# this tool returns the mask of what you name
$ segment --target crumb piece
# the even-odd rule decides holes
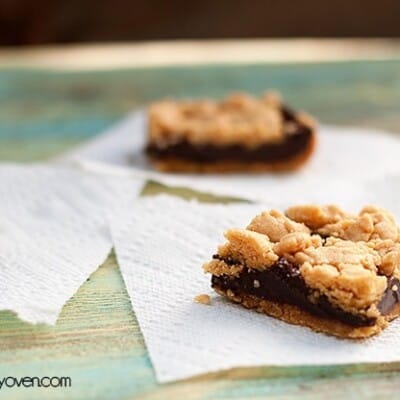
[[[301,223],[303,223],[308,226],[312,229],[317,229],[322,227],[328,224],[333,224],[338,222],[345,218],[348,214],[340,208],[335,205],[320,206],[314,205],[300,205],[291,207],[286,210],[286,215],[292,220]]]
[[[194,299],[195,302],[201,304],[206,305],[210,305],[211,303],[211,299],[209,295],[205,294],[198,294]]]
[[[228,241],[226,244],[219,247],[218,253],[222,258],[227,257],[246,265],[252,265],[252,267],[256,269],[258,268],[263,269],[267,266],[271,265],[278,260],[278,256],[274,253],[273,244],[266,235],[243,229],[230,229],[224,233]]]
[[[213,260],[204,264],[203,267],[205,273],[212,273],[212,274],[217,276],[226,275],[235,276],[239,276],[243,269],[244,268],[242,264],[228,264],[222,260],[214,259]]]
[[[311,231],[304,224],[295,222],[293,221],[277,210],[273,209],[267,212],[263,212],[255,217],[247,227],[248,230],[267,235],[269,239],[273,242],[278,242],[281,238],[289,233],[296,232],[305,232],[309,233]]]

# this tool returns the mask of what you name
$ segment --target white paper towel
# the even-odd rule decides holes
[[[288,174],[235,174],[221,175],[215,174],[205,175],[161,173],[154,170],[147,161],[143,151],[146,141],[146,115],[144,111],[138,111],[129,116],[106,132],[64,156],[63,160],[74,160],[92,167],[101,168],[100,163],[113,167],[114,172],[125,174],[131,173],[135,176],[144,176],[171,185],[190,187],[201,191],[249,199],[288,204],[295,202],[346,202],[356,186],[360,189],[367,180],[399,171],[400,138],[378,130],[344,127],[321,126],[316,151],[307,165],[299,171]],[[361,199],[354,199],[355,203]]]
[[[204,205],[164,196],[136,201],[134,207],[121,213],[120,217],[113,220],[112,231],[118,261],[156,373],[158,380],[164,382],[187,378],[199,374],[235,367],[269,365],[281,366],[338,364],[400,361],[400,321],[396,321],[379,336],[359,342],[338,339],[314,332],[307,328],[290,325],[230,303],[214,294],[210,288],[210,277],[203,274],[201,266],[214,254],[218,244],[224,243],[222,232],[230,226],[245,227],[255,214],[270,205]],[[202,292],[212,295],[212,306],[207,306],[194,303],[193,298]]]
[[[20,318],[29,322],[54,324],[64,304],[97,267],[104,261],[112,247],[109,225],[109,221],[118,209],[132,203],[142,188],[144,181],[97,175],[68,168],[41,165],[19,166],[2,164],[0,168],[0,309],[11,310],[17,313]]]

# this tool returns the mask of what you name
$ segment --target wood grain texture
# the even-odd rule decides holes
[[[0,389],[0,399],[216,399],[238,399],[253,398],[290,399],[300,398],[319,399],[400,398],[400,363],[390,364],[295,368],[269,368],[239,369],[212,374],[181,382],[164,385],[157,384],[135,316],[114,256],[110,255],[108,259],[82,286],[64,308],[56,326],[32,326],[22,322],[9,312],[0,312],[0,377],[33,375],[72,376],[72,387],[67,389]],[[107,127],[131,108],[163,96],[221,96],[233,89],[245,89],[257,94],[267,87],[279,88],[291,102],[312,112],[325,122],[380,127],[400,132],[400,61],[261,66],[178,68],[87,73],[51,73],[43,71],[0,71],[0,159],[28,161],[51,157]],[[229,198],[217,198],[181,188],[169,188],[150,181],[142,195],[152,195],[162,192],[188,197],[198,197],[202,201],[233,201]]]

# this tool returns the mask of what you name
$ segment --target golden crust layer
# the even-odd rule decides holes
[[[218,288],[214,288],[217,292],[232,301],[240,304],[247,308],[252,309],[279,319],[291,324],[306,326],[316,331],[339,337],[353,339],[363,339],[375,335],[384,329],[392,319],[396,318],[400,313],[400,306],[398,306],[388,315],[378,317],[376,322],[373,326],[357,327],[353,327],[338,321],[321,318],[306,312],[296,306],[288,304],[281,304],[258,298],[254,296],[243,294],[235,294],[230,291],[225,291]]]

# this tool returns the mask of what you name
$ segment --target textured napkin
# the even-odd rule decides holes
[[[359,342],[338,339],[314,332],[307,328],[291,325],[230,303],[213,293],[210,288],[210,277],[203,274],[201,265],[213,255],[218,245],[224,241],[222,234],[227,227],[245,227],[254,215],[270,205],[203,205],[163,196],[156,198],[138,200],[133,208],[125,211],[113,221],[112,232],[118,261],[156,373],[158,380],[164,382],[187,378],[199,374],[235,367],[269,365],[279,366],[341,364],[369,362],[387,362],[400,360],[400,321],[396,321],[379,336]],[[202,292],[212,295],[212,304],[208,306],[194,303],[193,298]]]
[[[112,247],[111,237],[109,229],[109,220],[119,208],[128,206],[139,193],[143,185],[143,180],[136,180],[113,177],[101,176],[73,169],[40,165],[27,166],[3,165],[0,168],[0,309],[11,310],[17,313],[20,318],[29,322],[54,324],[64,304],[97,267],[102,264]]]
[[[400,138],[377,130],[343,127],[321,126],[316,150],[309,163],[297,172],[289,174],[234,174],[222,175],[214,174],[204,175],[160,173],[154,170],[147,161],[143,151],[146,141],[146,116],[143,110],[129,116],[110,129],[64,157],[68,160],[77,160],[82,163],[93,166],[100,163],[113,167],[114,171],[123,174],[131,172],[136,176],[144,176],[170,185],[190,187],[201,191],[243,198],[272,202],[276,201],[279,205],[297,202],[334,202],[341,203],[354,196],[355,192],[360,193],[360,189],[367,180],[399,171]],[[354,199],[355,203],[361,199]]]

